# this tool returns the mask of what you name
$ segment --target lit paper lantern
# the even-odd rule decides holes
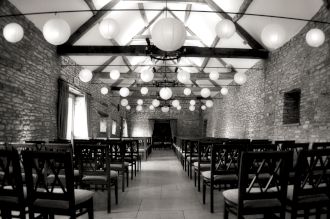
[[[210,96],[211,94],[211,92],[209,88],[203,88],[201,91],[201,96],[204,98],[206,98]]]
[[[101,88],[101,93],[104,95],[108,94],[108,88],[104,87]]]
[[[185,88],[184,91],[183,91],[186,96],[189,96],[191,93],[192,92],[190,88]]]
[[[130,91],[129,90],[128,88],[124,87],[120,89],[119,93],[121,97],[127,97],[128,96]]]
[[[184,84],[189,82],[190,80],[190,73],[185,71],[179,71],[177,75],[177,77],[178,81]]]
[[[131,106],[127,105],[126,107],[126,111],[127,109],[129,111],[131,108]]]
[[[172,103],[173,108],[174,107],[178,107],[180,104],[181,103],[177,100],[173,100]]]
[[[148,88],[146,87],[142,87],[140,91],[142,95],[146,95],[148,92]]]
[[[247,77],[245,73],[241,72],[239,72],[234,75],[234,80],[237,84],[241,85],[245,83],[247,81]]]
[[[152,102],[152,104],[154,107],[158,107],[160,105],[160,101],[156,99],[155,98]]]
[[[152,104],[151,106],[150,104],[149,109],[153,111],[154,109],[155,111],[155,108]]]
[[[177,105],[177,110],[179,110],[179,112],[182,108],[180,104],[178,107]]]
[[[16,43],[20,41],[24,36],[24,31],[21,25],[20,25],[16,23],[10,23],[5,26],[3,30],[3,35],[6,40],[11,43]]]
[[[79,72],[79,76],[80,80],[86,83],[90,81],[91,80],[93,76],[92,72],[88,69],[83,69]]]
[[[182,47],[183,46],[186,39],[186,30],[184,24],[180,21],[174,18],[164,18],[157,21],[152,30],[151,33],[152,40],[155,46],[164,51],[174,51]]]
[[[138,99],[137,102],[138,105],[143,105],[143,100],[142,99]]]
[[[281,46],[283,45],[285,38],[286,34],[285,31],[281,25],[272,23],[268,25],[262,30],[261,37],[263,43],[270,49],[276,49]]]
[[[126,106],[128,106],[128,100],[126,99],[122,99],[121,101],[121,105],[125,107]]]
[[[168,106],[164,106],[161,108],[162,112],[166,113],[169,112],[169,107]]]
[[[152,70],[146,70],[142,72],[141,75],[141,79],[142,81],[147,83],[148,82],[152,81],[154,77],[154,74]]]
[[[136,107],[136,111],[142,111],[142,109],[143,109],[141,105],[137,105]]]
[[[306,41],[309,46],[314,47],[318,47],[322,45],[324,43],[325,39],[325,35],[323,31],[315,28],[308,31],[306,35]]]
[[[221,91],[220,91],[222,95],[227,95],[228,93],[228,88],[223,87],[222,89],[221,87]]]
[[[209,108],[213,107],[213,103],[214,104],[212,100],[207,100],[205,104],[208,108]]]
[[[119,31],[119,27],[117,23],[114,19],[108,18],[101,20],[99,27],[99,31],[102,37],[106,39],[111,39],[115,38]]]
[[[201,108],[203,111],[206,110],[206,106],[204,105],[202,105]]]
[[[69,38],[71,34],[71,29],[68,23],[64,20],[59,18],[54,18],[56,19],[52,19],[46,22],[43,27],[43,35],[47,42],[48,42],[54,45],[60,45],[65,43]]]
[[[209,78],[212,80],[218,80],[219,78],[219,73],[214,71],[213,71],[209,74]]]
[[[116,70],[111,70],[110,74],[110,78],[114,80],[118,80],[120,77],[120,72],[119,71],[115,69]]]
[[[172,96],[172,91],[171,89],[167,87],[164,87],[160,89],[159,94],[162,99],[167,100],[171,98]]]
[[[194,111],[195,110],[195,106],[194,105],[190,105],[189,108],[190,111]]]
[[[190,100],[190,105],[194,106],[196,103],[196,101],[194,100]]]
[[[230,20],[226,19],[224,19],[217,23],[215,30],[216,28],[216,33],[220,39],[225,38],[229,38],[234,35],[234,34],[236,30],[235,24]]]

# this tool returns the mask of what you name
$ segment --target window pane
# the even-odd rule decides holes
[[[85,97],[77,97],[75,98],[74,109],[74,137],[76,138],[83,139],[87,139],[88,137],[87,118],[87,114]]]
[[[67,139],[71,139],[72,128],[73,120],[73,97],[71,96],[69,96],[68,101],[68,109],[67,126],[67,133],[66,137]]]

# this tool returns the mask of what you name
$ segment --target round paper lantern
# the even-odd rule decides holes
[[[183,91],[186,96],[189,96],[191,93],[192,92],[190,88],[185,88],[184,91]]]
[[[281,46],[283,45],[285,38],[286,34],[285,31],[281,25],[272,23],[274,24],[272,24],[267,25],[262,31],[261,36],[262,41],[268,48],[272,49],[276,49]]]
[[[79,76],[80,80],[86,83],[90,81],[91,80],[93,76],[92,72],[88,69],[82,69],[79,74]]]
[[[206,110],[206,106],[204,105],[202,105],[201,108],[203,111]]]
[[[129,111],[131,108],[131,106],[127,105],[126,107],[126,111],[127,109]]]
[[[157,22],[154,26],[151,32],[151,34],[152,40],[155,46],[164,51],[174,51],[182,47],[183,46],[186,39],[186,30],[184,24],[180,21],[176,19],[172,18],[164,18],[157,21]]]
[[[179,110],[179,112],[182,108],[180,104],[178,107],[177,105],[177,110]]]
[[[71,34],[71,30],[69,25],[65,20],[58,18],[54,18],[56,19],[52,19],[46,22],[43,27],[43,35],[47,42],[48,42],[54,45],[60,45],[65,43],[69,38]]]
[[[185,71],[179,71],[177,75],[177,77],[178,81],[184,84],[189,82],[190,80],[190,73]]]
[[[115,38],[119,31],[119,27],[117,23],[114,19],[108,18],[106,18],[101,21],[99,25],[99,31],[102,37],[106,39],[111,39]]]
[[[179,100],[173,100],[172,103],[173,108],[174,107],[178,107],[180,104]]]
[[[116,70],[111,70],[110,74],[110,78],[114,80],[118,80],[120,77],[120,72],[119,71],[115,69]]]
[[[129,90],[128,88],[124,87],[122,87],[119,92],[120,96],[123,97],[127,97],[128,96],[130,91]]]
[[[211,100],[207,100],[205,104],[208,108],[214,107],[213,106],[213,101]]]
[[[161,108],[162,112],[166,113],[169,112],[169,107],[168,106],[164,106]]]
[[[209,74],[209,78],[212,80],[218,80],[219,78],[219,73],[214,71],[213,71]]]
[[[167,87],[164,87],[160,89],[159,94],[162,99],[167,100],[171,98],[172,96],[172,91],[171,89]]]
[[[194,111],[195,110],[195,106],[194,105],[190,105],[189,108],[190,111]]]
[[[196,103],[196,101],[194,100],[190,100],[190,105],[194,106]]]
[[[245,83],[247,81],[247,77],[245,73],[239,72],[234,75],[234,80],[237,84],[241,85]]]
[[[140,91],[142,95],[146,95],[148,92],[148,88],[146,87],[142,87]]]
[[[236,30],[235,24],[230,20],[226,19],[222,19],[216,26],[216,33],[220,39],[225,38],[229,38],[234,35],[234,34]]]
[[[8,24],[4,27],[3,32],[4,37],[8,42],[13,43],[19,42],[23,38],[24,34],[24,31],[20,24],[15,23],[11,23],[9,24]]]
[[[108,94],[108,88],[104,87],[101,88],[101,93],[104,95]]]
[[[148,82],[152,81],[154,77],[154,74],[152,70],[146,70],[142,72],[141,75],[141,79],[142,81],[147,83]]]
[[[128,106],[128,100],[126,99],[122,99],[121,101],[121,105],[125,107],[126,106]]]
[[[223,87],[222,89],[221,87],[221,91],[220,91],[222,95],[227,95],[228,93],[228,88]]]
[[[201,91],[201,96],[204,98],[206,98],[210,96],[211,94],[211,92],[209,88],[203,88]]]
[[[137,105],[136,107],[136,111],[142,111],[142,109],[143,109],[141,105]]]
[[[138,99],[137,102],[138,105],[143,105],[143,100],[142,99]]]
[[[318,47],[322,45],[324,43],[325,39],[325,35],[323,31],[315,28],[308,31],[306,35],[306,41],[309,46],[314,47]]]
[[[160,101],[156,99],[155,98],[152,102],[152,104],[154,107],[158,107],[160,105]]]
[[[150,104],[149,109],[153,111],[154,109],[155,111],[155,108],[152,104],[151,106]]]

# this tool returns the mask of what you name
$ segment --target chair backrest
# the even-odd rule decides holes
[[[312,145],[312,149],[330,149],[330,142],[314,142]]]
[[[290,145],[295,143],[295,140],[276,140],[275,139],[274,144],[278,147],[276,148],[280,150],[283,145]]]
[[[69,209],[73,207],[75,203],[74,194],[74,177],[72,159],[72,154],[68,152],[61,152],[39,151],[23,151],[22,153],[24,165],[26,182],[27,188],[27,195],[28,205],[31,207],[35,200],[39,199],[40,200],[51,199],[49,200],[67,201],[69,205]],[[52,180],[49,180],[48,176],[53,175]],[[63,175],[61,174],[66,173]]]
[[[288,144],[290,143],[284,143],[286,144],[282,144],[280,150],[283,151],[292,151],[293,153],[293,167],[292,165],[293,171],[296,168],[297,160],[299,152],[303,150],[308,150],[309,148],[309,143],[294,143]]]
[[[241,162],[239,174],[239,196],[238,208],[243,210],[243,205],[244,201],[249,200],[277,199],[282,203],[282,206],[285,206],[286,197],[287,191],[288,177],[289,171],[287,166],[292,165],[292,152],[278,152],[276,151],[272,152],[268,151],[266,152],[243,152],[241,158]]]
[[[124,166],[125,156],[125,155],[127,151],[126,144],[119,140],[109,140],[108,139],[107,144],[109,148],[109,150],[110,158],[112,163],[122,163]]]
[[[252,140],[249,146],[249,151],[259,152],[266,151],[276,151],[277,149],[277,145],[273,144],[272,143],[270,140]]]
[[[46,143],[43,145],[43,149],[46,151],[65,152],[72,152],[73,149],[71,144],[69,143]]]

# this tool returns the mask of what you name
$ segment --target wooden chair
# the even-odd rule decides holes
[[[194,177],[195,187],[196,185],[198,187],[198,191],[200,191],[200,186],[201,172],[210,170],[211,166],[211,153],[212,141],[208,141],[200,140],[198,144],[198,161],[193,163],[194,173]]]
[[[93,192],[86,190],[74,189],[74,178],[72,158],[72,154],[68,152],[29,151],[23,151],[22,154],[26,176],[27,196],[27,202],[29,210],[29,219],[35,218],[35,213],[38,213],[47,218],[47,217],[54,218],[54,215],[66,215],[71,217],[69,218],[75,218],[85,213],[88,213],[89,219],[93,219]],[[54,175],[53,181],[48,181],[47,178],[50,174]],[[33,173],[37,173],[37,179],[34,180]],[[59,174],[63,172],[65,173],[64,178]]]
[[[314,142],[312,145],[312,149],[330,149],[330,142]]]
[[[133,178],[133,176],[136,176],[137,166],[138,158],[139,154],[138,153],[138,142],[137,140],[129,139],[124,139],[122,142],[123,147],[125,147],[125,156],[124,160],[128,163],[130,168],[131,168],[131,181]]]
[[[242,219],[244,215],[252,215],[263,214],[265,218],[274,218],[274,213],[279,213],[281,218],[285,218],[285,212],[288,177],[288,166],[290,166],[292,162],[292,152],[244,152],[241,157],[238,188],[227,190],[223,192],[225,208],[224,215],[224,219],[228,219],[229,213],[230,212],[238,216],[237,218]],[[264,175],[268,174],[268,178],[266,181]],[[260,179],[260,175],[264,176]]]
[[[26,203],[26,199],[24,191],[20,165],[20,158],[18,152],[14,149],[12,150],[0,150],[0,204],[1,218],[5,219],[15,217],[12,215],[12,211],[18,211],[19,213],[18,218],[25,219],[26,213],[25,209],[27,205]]]
[[[198,161],[198,148],[199,140],[197,139],[195,140],[188,140],[186,143],[187,150],[185,156],[185,161],[187,169],[188,176],[191,180],[192,179],[192,175],[193,163]]]
[[[311,215],[316,215],[316,218],[319,219],[321,213],[326,213],[328,218],[330,218],[330,149],[321,149],[317,150],[303,150],[299,153],[293,185],[288,186],[287,203],[287,211],[291,213],[291,218],[295,219],[295,218],[303,216],[307,218]],[[298,212],[302,210],[302,214]],[[310,211],[315,209],[315,212]]]

